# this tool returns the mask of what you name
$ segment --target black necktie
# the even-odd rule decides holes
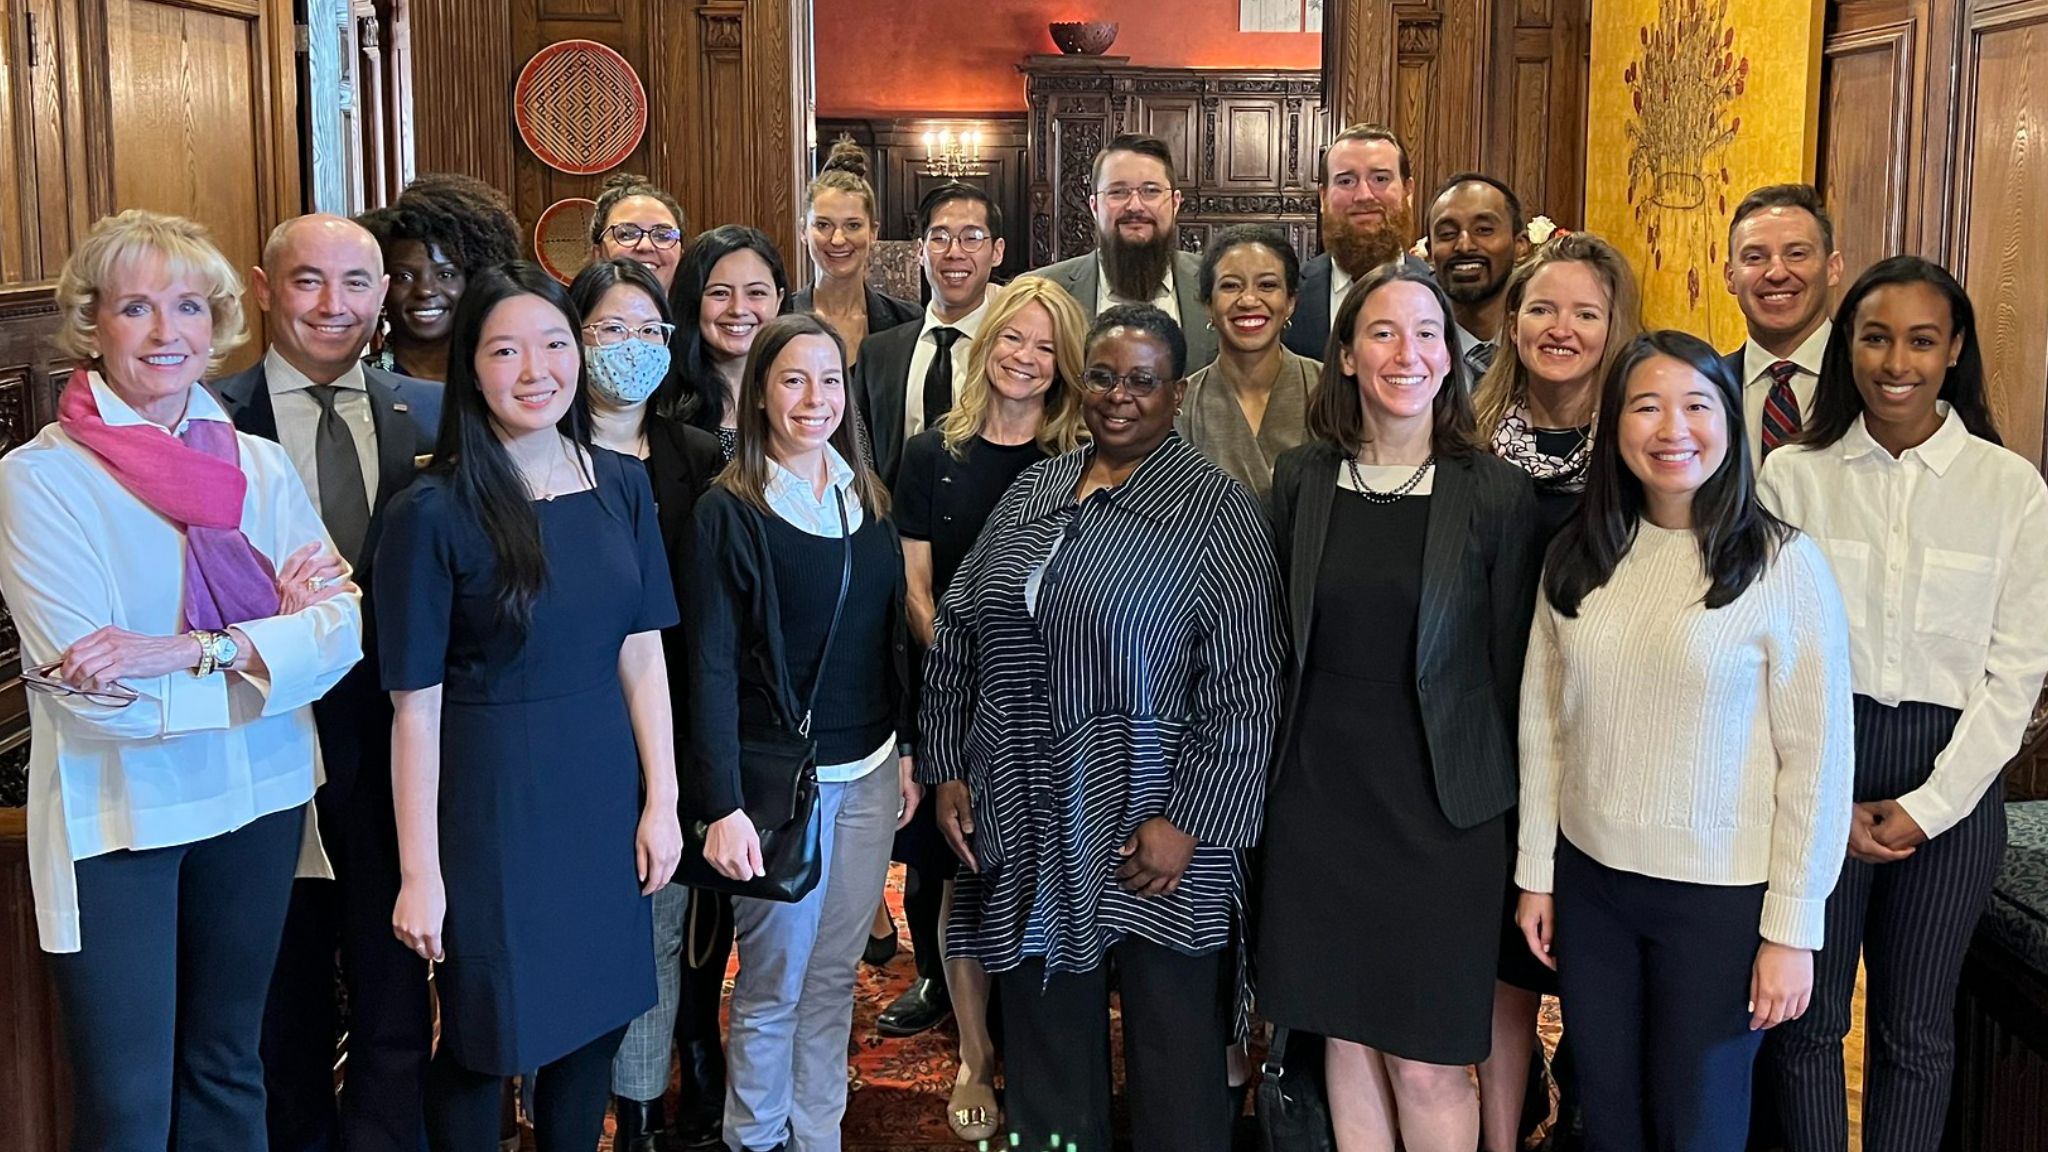
[[[937,347],[923,383],[923,428],[937,427],[951,407],[953,400],[953,370],[951,353],[952,345],[964,335],[959,329],[941,326],[932,331]]]
[[[315,459],[322,517],[339,552],[353,567],[358,561],[358,555],[367,533],[370,511],[364,475],[354,438],[336,406],[337,385],[315,385],[306,390],[322,409],[315,436]]]

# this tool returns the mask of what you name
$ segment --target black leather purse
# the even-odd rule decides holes
[[[1276,1027],[1265,1061],[1254,1107],[1262,1152],[1335,1152],[1335,1142],[1324,1080],[1320,1045],[1297,1046],[1289,1058],[1290,1029]]]
[[[799,710],[792,708],[785,688],[777,724],[742,728],[740,735],[740,775],[744,808],[759,837],[764,875],[739,881],[719,873],[703,856],[710,826],[695,820],[684,829],[684,847],[675,882],[737,896],[791,903],[800,901],[818,885],[822,871],[820,814],[817,807],[816,742],[810,735],[812,710],[850,589],[853,561],[851,540],[843,497],[835,488],[844,556],[839,594],[812,682]]]

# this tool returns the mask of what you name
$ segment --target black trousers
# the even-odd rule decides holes
[[[73,1084],[73,1152],[203,1152],[265,1148],[265,1098],[259,1041],[268,975],[276,957],[303,828],[303,807],[270,814],[232,832],[190,844],[139,851],[118,851],[75,862],[81,950],[48,956],[63,1016]]]
[[[1571,1036],[1588,1152],[1741,1152],[1747,1139],[1752,1069],[1762,1033],[1749,1031],[1749,992],[1765,886],[1721,887],[1658,879],[1605,867],[1559,838],[1555,890],[1561,1009]]]
[[[686,1132],[713,1132],[722,1125],[726,1088],[726,1064],[722,1040],[721,1011],[725,978],[734,944],[735,930],[730,897],[702,889],[691,892],[691,909],[686,913],[681,977],[673,1036],[681,1069],[677,1123]]]
[[[904,901],[905,917],[912,945],[915,968],[919,978],[931,981],[942,991],[947,987],[940,938],[940,919],[943,903],[943,881],[927,881],[920,869],[907,868]]]
[[[599,1141],[610,1096],[611,1065],[628,1027],[624,1025],[541,1067],[533,1077],[533,1121],[538,1152],[591,1152]],[[500,1135],[501,1104],[505,1076],[476,1072],[459,1065],[445,1049],[433,1058],[427,1077],[427,1139],[432,1152],[498,1152]]]
[[[389,789],[365,778],[346,793],[325,785],[315,799],[323,838],[337,879],[297,881],[265,1013],[262,1048],[269,1102],[270,1152],[419,1152],[425,1146],[424,1085],[432,1038],[432,1011],[426,962],[396,938],[390,923],[400,884],[395,815]],[[343,1028],[335,998],[337,955],[348,1001],[346,1060],[338,1107],[334,1087],[335,1043]]]
[[[1847,1146],[1847,1127],[1843,1041],[1849,1030],[1857,961],[1862,957],[1867,975],[1863,1147],[1870,1152],[1933,1152],[1942,1142],[1954,1062],[1954,1002],[1965,952],[2005,854],[2007,829],[2001,787],[1995,781],[1968,816],[1903,860],[1881,865],[1849,859],[1828,903],[1825,946],[1816,958],[1814,999],[1805,1016],[1773,1030],[1765,1055],[1775,1071],[1785,1143],[1794,1152],[1834,1152]],[[1860,695],[1855,700],[1857,763],[1855,800],[1896,799],[1926,782],[1935,757],[1953,736],[1957,710],[1913,701],[1892,709]]]
[[[1103,962],[1088,974],[1046,973],[1042,958],[994,975],[1003,1026],[1009,1127],[1028,1151],[1073,1145],[1079,1152],[1109,1152],[1112,1146],[1109,996],[1113,966],[1121,1002],[1132,1146],[1135,1152],[1229,1152],[1234,1122],[1224,1050],[1229,1042],[1230,962],[1227,948],[1193,957],[1135,937],[1112,946]]]

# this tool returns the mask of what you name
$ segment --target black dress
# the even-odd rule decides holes
[[[1418,615],[1430,498],[1412,495],[1384,505],[1342,490],[1335,497],[1316,587],[1317,611],[1302,676],[1296,739],[1269,792],[1257,960],[1259,1010],[1273,1024],[1352,1041],[1406,1059],[1446,1065],[1473,1064],[1488,1055],[1502,877],[1508,866],[1501,816],[1464,830],[1449,823],[1439,805],[1416,680]]]
[[[444,959],[437,968],[442,1042],[462,1068],[504,1076],[548,1064],[641,1015],[656,999],[649,899],[641,895],[634,849],[642,796],[640,761],[619,675],[619,648],[628,635],[672,627],[678,615],[648,478],[641,463],[602,449],[591,450],[595,488],[536,502],[548,575],[524,630],[501,623],[495,604],[495,555],[480,525],[454,501],[447,476],[425,475],[392,503],[376,566],[381,670],[387,691],[442,687],[439,835],[447,904]]]

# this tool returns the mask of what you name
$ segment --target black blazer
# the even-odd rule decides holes
[[[645,427],[649,454],[645,462],[655,499],[658,525],[665,549],[679,611],[687,611],[694,553],[694,513],[696,504],[725,465],[716,436],[678,419],[652,416]],[[678,764],[688,746],[690,665],[688,640],[680,624],[663,632],[664,656],[669,682]]]
[[[1439,804],[1453,826],[1471,828],[1514,807],[1518,796],[1517,716],[1525,650],[1534,608],[1541,562],[1533,488],[1525,472],[1488,454],[1466,453],[1439,458],[1429,502],[1417,646],[1417,682]],[[1342,458],[1336,446],[1319,439],[1286,452],[1277,460],[1271,496],[1275,542],[1287,600],[1294,648],[1280,757],[1291,756],[1293,728],[1317,606],[1314,595]]]
[[[906,418],[905,406],[912,356],[923,327],[922,322],[903,324],[869,336],[861,343],[859,357],[852,372],[851,389],[863,436],[863,447],[870,455],[870,463],[886,485],[893,488],[901,462]]]
[[[1294,314],[1283,332],[1283,344],[1298,355],[1320,361],[1325,357],[1330,326],[1332,320],[1329,299],[1333,260],[1326,251],[1310,259],[1302,268]]]
[[[313,706],[327,779],[321,793],[323,808],[338,814],[353,800],[360,780],[365,803],[379,805],[388,815],[391,803],[388,764],[391,705],[379,682],[375,640],[376,632],[370,574],[386,508],[392,498],[409,486],[417,474],[417,459],[433,452],[445,386],[364,366],[363,370],[376,432],[379,480],[360,560],[352,577],[363,590],[363,659]],[[275,442],[279,439],[274,408],[263,364],[214,382],[214,390],[237,430]],[[322,831],[338,848],[343,827],[331,818],[322,822]]]
[[[925,310],[918,304],[880,292],[871,286],[864,286],[868,335],[920,320]],[[792,295],[789,300],[789,310],[793,312],[815,313],[814,290],[807,288]]]

